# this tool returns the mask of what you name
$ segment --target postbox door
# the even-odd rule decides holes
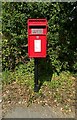
[[[46,57],[46,36],[29,36],[28,45],[28,49],[29,57]]]

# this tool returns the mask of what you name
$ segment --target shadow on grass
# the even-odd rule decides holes
[[[38,59],[38,79],[40,82],[39,89],[40,89],[44,82],[47,81],[51,81],[53,73],[51,61],[48,55],[46,58],[44,58]]]

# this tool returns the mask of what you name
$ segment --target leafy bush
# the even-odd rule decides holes
[[[32,58],[32,60],[25,64],[22,64],[16,67],[14,72],[10,71],[6,69],[7,70],[3,71],[3,83],[6,84],[12,83],[14,81],[21,85],[23,84],[24,85],[30,86],[30,88],[33,87],[34,81],[33,83],[34,79],[34,61]]]
[[[2,72],[2,80],[3,84],[9,84],[16,80],[16,78],[14,72],[12,72],[6,69],[6,70]]]
[[[11,70],[15,68],[15,66],[16,66],[21,63],[25,63],[29,61],[27,50],[28,45],[27,38],[27,20],[30,18],[46,18],[48,22],[48,45],[47,54],[49,57],[51,61],[53,73],[54,72],[60,73],[60,71],[64,70],[77,71],[75,66],[77,59],[76,51],[77,51],[76,46],[77,48],[77,37],[76,30],[77,20],[75,19],[72,21],[69,20],[69,17],[72,17],[70,13],[74,6],[76,6],[76,3],[60,3],[55,2],[55,3],[46,2],[42,3],[38,2],[33,3],[23,2],[15,2],[17,3],[11,2],[6,2],[2,3],[2,30],[3,36],[2,57],[3,55],[2,59],[3,69],[4,71],[6,67],[7,68]]]
[[[26,84],[26,82],[28,86],[28,84],[32,86],[33,85],[34,77],[34,61],[32,58],[32,60],[25,64],[24,65],[22,64],[17,67],[16,68],[15,72],[16,82],[20,84]]]

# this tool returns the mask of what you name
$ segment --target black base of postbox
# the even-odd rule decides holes
[[[39,90],[39,85],[35,85],[34,88],[34,92],[38,92]]]

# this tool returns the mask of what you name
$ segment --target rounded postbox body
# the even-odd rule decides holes
[[[46,48],[47,44],[46,46],[47,42],[47,20],[45,19],[28,19],[28,54],[30,58],[38,58],[42,57],[40,58],[46,57]]]

